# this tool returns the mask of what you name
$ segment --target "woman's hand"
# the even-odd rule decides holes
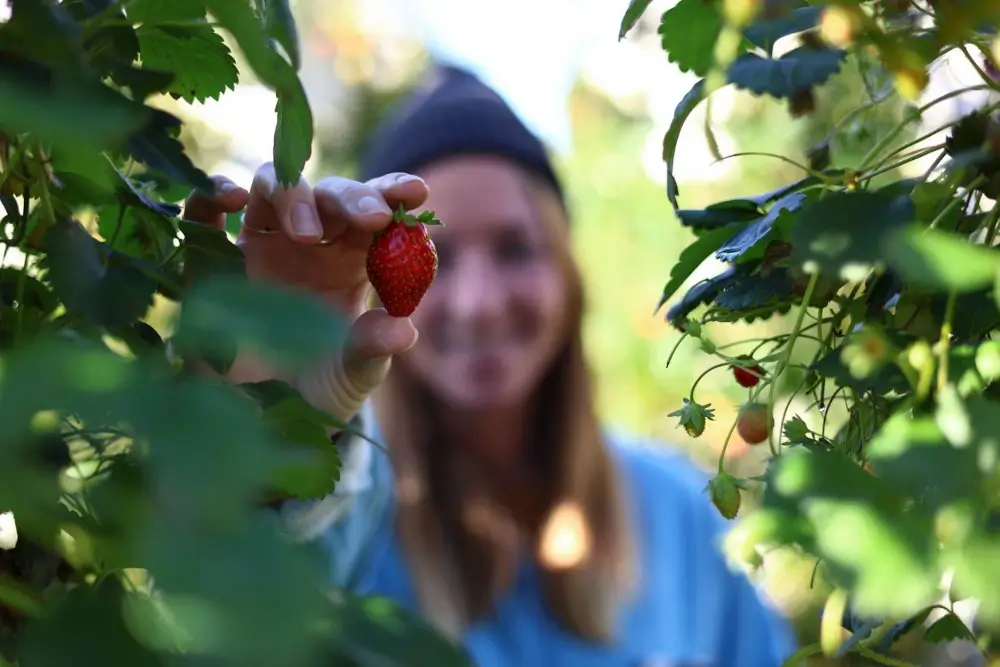
[[[346,422],[387,374],[392,356],[411,348],[418,335],[409,318],[392,318],[382,307],[364,312],[369,287],[364,262],[374,233],[391,222],[391,208],[401,203],[409,210],[422,204],[427,196],[427,187],[420,178],[406,174],[391,174],[363,183],[340,177],[327,177],[312,187],[303,179],[295,188],[280,188],[272,163],[258,168],[249,192],[222,176],[213,177],[217,189],[212,198],[193,193],[184,204],[184,219],[224,229],[226,214],[245,209],[244,224],[237,241],[245,255],[248,275],[253,279],[273,281],[313,292],[351,320],[351,330],[344,349],[332,349],[326,361],[293,378],[283,378],[298,388],[309,402]],[[237,383],[278,377],[277,373],[241,350],[228,376]]]

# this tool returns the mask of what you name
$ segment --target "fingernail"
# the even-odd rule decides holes
[[[405,348],[404,352],[408,351],[415,346],[419,339],[419,330],[414,328],[414,336],[409,346]]]
[[[384,202],[372,196],[364,196],[356,204],[356,210],[359,214],[368,215],[379,213],[391,215],[392,212]]]
[[[422,180],[419,176],[408,174],[404,174],[396,178],[394,182],[395,185],[402,185],[408,183]]]
[[[234,191],[240,187],[231,181],[223,181],[217,185],[216,189],[216,193],[220,195],[224,195]]]
[[[296,235],[305,237],[312,236],[319,236],[322,230],[317,216],[312,207],[302,201],[294,205],[291,211],[291,223],[293,231]]]

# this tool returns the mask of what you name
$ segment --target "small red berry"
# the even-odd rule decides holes
[[[737,423],[737,431],[741,438],[749,445],[755,445],[766,441],[773,424],[773,420],[765,404],[757,403],[748,403],[741,408]]]
[[[369,280],[389,314],[395,317],[407,317],[412,314],[435,278],[438,266],[438,254],[425,225],[442,225],[430,211],[416,216],[406,213],[402,205],[396,212],[390,225],[376,234],[367,254],[366,267]]]
[[[754,364],[746,368],[738,366],[732,366],[734,376],[738,384],[746,388],[754,387],[759,383],[760,377],[764,375],[764,372],[760,365]],[[753,361],[752,357],[741,357],[740,360]]]

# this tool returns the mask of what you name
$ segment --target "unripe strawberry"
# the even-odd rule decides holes
[[[708,486],[712,502],[723,516],[728,519],[734,519],[738,513],[741,503],[741,494],[736,480],[729,473],[720,473],[710,481]]]
[[[429,210],[417,216],[409,214],[400,206],[389,226],[377,233],[367,255],[366,267],[369,280],[389,314],[395,317],[407,317],[412,314],[435,278],[438,265],[438,258],[435,246],[424,225],[442,225]]]

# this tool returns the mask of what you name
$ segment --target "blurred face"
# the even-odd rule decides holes
[[[420,171],[431,192],[424,208],[433,210],[446,226],[429,228],[440,258],[437,277],[411,319],[421,334],[417,345],[399,361],[443,402],[457,409],[479,409],[517,405],[527,401],[548,370],[566,337],[567,287],[544,221],[539,219],[520,170],[505,162],[487,157],[455,157],[440,162]]]

